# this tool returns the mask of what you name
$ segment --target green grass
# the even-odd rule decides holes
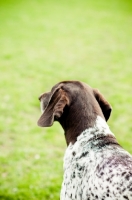
[[[55,0],[57,1],[49,0],[25,0],[21,1],[11,0],[0,1],[0,90],[1,95],[0,114],[0,199],[3,200],[58,200],[63,174],[63,157],[66,146],[64,138],[63,131],[56,122],[53,127],[44,129],[37,127],[36,123],[40,115],[39,102],[37,98],[42,92],[47,91],[56,83],[62,80],[67,80],[71,79],[83,81],[94,87],[98,88],[112,105],[113,109],[112,115],[109,121],[110,128],[115,134],[118,140],[125,149],[132,153],[132,126],[131,122],[132,88],[132,58],[131,54],[132,50],[132,13],[131,15],[132,4],[130,0],[112,0],[108,1],[102,0],[98,1],[76,0]]]

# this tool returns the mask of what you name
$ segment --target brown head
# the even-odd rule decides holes
[[[107,121],[109,119],[111,111],[112,110],[110,105],[100,93],[97,89],[92,89],[91,87],[84,83],[77,81],[64,81],[57,84],[52,88],[50,92],[42,94],[39,98],[41,102],[42,115],[38,121],[38,125],[42,127],[51,127],[54,121],[58,121],[62,126],[64,130],[67,144],[67,146],[70,142],[74,143],[76,140],[78,135],[80,135],[82,131],[83,131],[88,128],[93,126],[97,117],[97,116],[101,116],[103,118]]]

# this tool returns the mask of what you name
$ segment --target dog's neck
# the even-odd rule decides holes
[[[70,143],[74,144],[77,140],[77,137],[82,134],[83,131],[88,129],[90,130],[95,129],[95,126],[100,128],[101,130],[101,126],[103,127],[107,127],[105,128],[108,129],[108,126],[105,120],[101,114],[100,115],[96,115],[93,111],[89,116],[89,112],[88,114],[87,111],[83,110],[83,112],[81,115],[80,110],[74,111],[73,109],[72,113],[70,110],[70,115],[67,109],[64,113],[66,114],[61,118],[60,123],[62,126],[64,130],[65,137],[67,145]]]
[[[74,106],[70,106],[69,108],[65,108],[64,113],[59,121],[62,126],[63,130],[64,128],[64,133],[67,145],[70,143],[74,144],[76,142],[77,138],[82,132],[88,128],[93,127],[94,123],[96,119],[96,117],[94,113],[91,110],[90,112],[89,110],[90,114],[88,113],[88,109],[80,108],[76,109],[76,107]],[[90,110],[90,107],[89,109]]]
[[[76,140],[77,144],[83,147],[84,146],[91,143],[92,145],[92,143],[96,146],[97,144],[97,147],[99,142],[100,144],[100,140],[103,145],[111,143],[111,144],[115,144],[118,145],[118,144],[114,135],[110,130],[109,127],[106,122],[102,117],[98,116],[97,117],[95,123],[92,127],[86,129],[82,132],[81,133],[77,138]],[[69,146],[74,146],[74,143],[70,142]]]
[[[91,127],[83,131],[77,138],[77,140],[85,140],[87,142],[91,140],[94,139],[98,139],[102,137],[109,136],[114,137],[114,134],[110,131],[109,127],[106,122],[102,117],[98,116],[97,117],[95,123],[93,126],[94,127]],[[87,137],[87,141],[86,140]]]
[[[111,144],[113,149],[113,145],[116,146],[118,145],[118,147],[120,146],[116,140],[115,136],[114,135],[110,130],[109,127],[103,118],[99,116],[97,116],[94,126],[89,128],[85,130],[78,136],[76,142],[73,144],[71,141],[66,150],[66,151],[64,159],[64,169],[68,169],[66,168],[70,165],[73,160],[77,160],[82,158],[85,154],[85,156],[89,154],[91,151],[94,152],[100,151],[100,149],[105,148],[107,149],[108,146],[108,149]],[[82,162],[83,164],[83,161]]]

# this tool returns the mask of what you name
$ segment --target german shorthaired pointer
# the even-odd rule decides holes
[[[68,148],[67,146],[64,158],[64,178],[61,191],[60,199],[63,200],[125,200],[132,200],[132,156],[119,145],[114,135],[110,130],[106,122],[109,118],[111,111],[111,107],[98,90],[92,88],[86,84],[78,81],[64,81],[55,85],[50,92],[42,94],[39,98],[41,105],[42,115],[38,121],[38,125],[44,127],[48,127],[52,125],[54,121],[58,121],[64,129],[64,133]]]

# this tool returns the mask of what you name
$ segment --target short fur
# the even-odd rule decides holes
[[[132,156],[119,145],[114,135],[110,130],[106,122],[109,118],[112,109],[110,105],[100,93],[97,89],[93,89],[86,84],[78,81],[64,81],[55,85],[50,92],[42,94],[39,98],[41,105],[42,115],[38,121],[38,125],[44,127],[51,126],[54,121],[58,121],[63,128],[66,141],[68,146],[64,157],[64,178],[61,191],[60,200],[93,200],[97,199],[104,200],[132,200]]]

